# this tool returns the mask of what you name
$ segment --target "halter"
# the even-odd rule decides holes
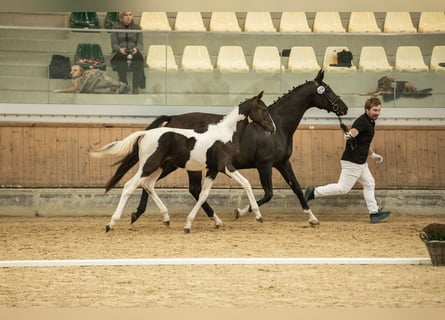
[[[316,92],[320,95],[324,96],[328,101],[331,106],[333,111],[337,114],[339,107],[337,102],[340,98],[336,95],[334,100],[333,100],[326,94],[326,90],[328,86],[322,85],[324,84],[320,84],[315,80],[313,80],[313,81],[316,86]]]

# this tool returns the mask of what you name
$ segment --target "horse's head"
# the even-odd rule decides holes
[[[341,116],[347,114],[348,107],[334,91],[323,81],[324,75],[324,71],[320,70],[315,78],[312,82],[314,85],[314,89],[315,91],[313,101],[314,105],[318,108],[327,110],[329,112],[335,112],[337,116]]]
[[[248,117],[250,121],[256,123],[268,132],[273,133],[276,131],[276,127],[270,115],[267,107],[265,103],[261,100],[264,91],[262,91],[257,95],[252,98],[247,100],[240,105],[240,111]]]

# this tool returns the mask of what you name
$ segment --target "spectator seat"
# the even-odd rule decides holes
[[[149,71],[159,71],[163,72],[168,71],[168,72],[173,71],[177,71],[178,69],[172,49],[170,45],[150,45],[148,49],[147,58],[146,60]]]
[[[307,46],[295,46],[291,48],[288,64],[288,69],[293,72],[315,72],[320,70],[320,66],[317,61],[315,53],[313,47]]]
[[[418,28],[418,32],[422,33],[445,32],[445,16],[444,12],[421,12],[420,14]]]
[[[327,32],[342,33],[346,31],[342,24],[340,16],[338,12],[316,12],[315,14],[313,30],[315,32]]]
[[[307,19],[305,12],[282,12],[281,18],[280,20],[279,31],[282,32],[311,32],[311,30],[308,24]]]
[[[244,73],[249,72],[249,67],[246,61],[243,49],[241,46],[221,46],[219,49],[216,66],[217,70],[223,73]]]
[[[142,12],[141,15],[140,21],[140,25],[142,30],[153,31],[170,31],[171,29],[166,12]]]
[[[409,12],[387,12],[385,17],[384,26],[384,32],[389,33],[416,33],[417,31],[412,22],[411,17]]]
[[[203,22],[202,17],[200,12],[177,12],[174,28],[177,31],[206,31],[206,29]]]
[[[272,18],[270,12],[247,12],[246,15],[244,29],[245,32],[277,32],[273,24]]]
[[[436,71],[445,71],[445,46],[434,46],[432,50],[430,65],[430,69]],[[444,65],[439,65],[441,63]]]
[[[378,72],[391,71],[393,68],[388,62],[386,53],[384,47],[380,46],[364,46],[361,50],[359,62],[359,69],[363,71],[373,71]]]
[[[105,17],[104,24],[104,28],[107,29],[112,29],[114,24],[117,22],[119,22],[119,12],[107,12]]]
[[[241,31],[236,14],[235,12],[212,12],[210,19],[209,27],[209,31],[234,32],[239,32]]]
[[[184,47],[181,65],[183,71],[189,72],[213,72],[213,66],[211,62],[207,47],[199,45],[188,45]]]
[[[418,46],[399,46],[396,51],[395,64],[395,69],[399,71],[419,72],[424,71],[428,71],[428,66],[425,64],[421,50]]]
[[[96,12],[71,12],[69,20],[70,28],[92,29],[98,29],[100,28],[98,16]]]
[[[281,62],[281,59],[278,48],[275,46],[257,46],[254,51],[252,63],[252,69],[259,73],[280,73],[284,71],[284,67]]]
[[[97,68],[101,70],[106,70],[106,65],[104,56],[100,44],[96,43],[79,43],[77,46],[74,58],[74,62],[79,65],[85,70],[93,68]]]
[[[341,73],[350,72],[355,72],[357,68],[356,67],[353,63],[353,61],[351,61],[352,65],[351,67],[333,66],[338,63],[337,57],[337,53],[342,51],[343,50],[349,51],[349,48],[345,46],[328,46],[325,50],[324,58],[323,63],[323,69],[329,72],[343,72]]]
[[[373,12],[351,12],[349,20],[348,28],[348,32],[355,33],[364,33],[368,32],[373,33],[380,33],[381,29],[378,26]]]

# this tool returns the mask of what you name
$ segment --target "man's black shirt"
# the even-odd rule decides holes
[[[362,164],[366,162],[368,157],[369,150],[374,134],[375,121],[369,118],[365,112],[353,122],[352,128],[355,128],[359,133],[355,138],[355,144],[353,149],[351,146],[351,144],[347,143],[341,159],[352,162],[358,164]]]

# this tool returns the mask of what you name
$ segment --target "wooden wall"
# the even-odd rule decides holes
[[[88,152],[114,140],[118,140],[143,127],[132,125],[116,125],[106,126],[86,124],[44,124],[0,123],[0,187],[24,187],[28,188],[51,187],[102,187],[115,170],[111,165],[116,159],[99,160],[90,158]],[[382,189],[445,189],[445,127],[441,126],[378,126],[375,141],[376,151],[385,157],[383,164],[376,165],[370,162],[371,169],[376,179],[377,188]],[[312,129],[307,126],[300,126],[295,135],[292,161],[293,167],[302,187],[309,185],[318,185],[337,181],[340,170],[339,160],[343,149],[344,141],[341,131],[338,127],[322,126]],[[187,187],[187,181],[184,170],[179,170],[157,185],[164,187]],[[243,174],[249,179],[254,187],[260,186],[255,170],[244,170]],[[214,187],[227,187],[236,186],[227,178],[220,174]],[[274,186],[278,188],[287,187],[282,178],[274,170]]]

